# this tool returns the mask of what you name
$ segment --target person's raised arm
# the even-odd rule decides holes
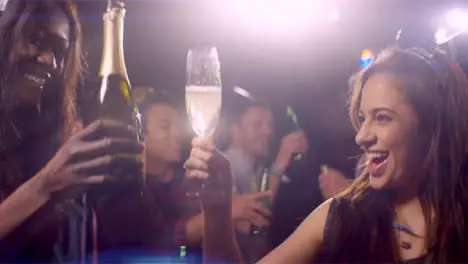
[[[188,219],[185,225],[185,230],[187,239],[187,243],[190,245],[197,245],[202,241],[204,226],[204,215],[201,213]]]
[[[19,187],[5,200],[0,205],[0,239],[2,239],[9,235],[12,231],[48,202],[50,198],[50,196],[43,186],[42,180],[38,177],[34,177]]]
[[[189,159],[185,162],[186,175],[190,180],[207,181],[206,187],[200,190],[200,199],[202,208],[204,223],[203,249],[204,263],[241,263],[241,256],[235,239],[231,213],[232,199],[232,177],[229,163],[225,157],[216,149],[210,139],[200,138],[195,138],[192,143],[192,149]]]
[[[123,138],[106,138],[95,140],[87,140],[87,138],[100,129],[109,128],[117,129],[126,133],[135,134],[136,130],[134,128],[111,121],[96,121],[83,130],[79,132],[69,139],[43,169],[42,169],[33,177],[18,188],[0,204],[0,239],[5,238],[15,229],[50,200],[52,196],[62,194],[71,195],[82,189],[76,186],[80,186],[100,184],[111,177],[104,172],[96,173],[96,169],[111,165],[124,159],[133,162],[140,162],[135,158],[143,149],[141,143]],[[97,157],[86,154],[117,147],[115,146],[125,146],[129,153],[113,153],[111,152],[106,155]]]
[[[325,227],[331,200],[328,200],[312,212],[301,224],[289,238],[258,262],[259,264],[292,263],[308,263],[314,258],[321,248],[323,241]]]
[[[283,137],[281,141],[281,145],[274,162],[271,167],[272,171],[270,171],[271,175],[270,182],[270,188],[273,194],[273,199],[275,198],[281,181],[281,178],[290,165],[291,158],[294,153],[303,153],[307,152],[308,148],[308,142],[307,138],[302,130],[298,130],[290,133]]]

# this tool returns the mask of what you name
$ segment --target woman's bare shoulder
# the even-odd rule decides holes
[[[301,225],[302,226],[303,225],[308,229],[314,233],[314,237],[321,243],[323,240],[324,231],[325,229],[327,220],[331,206],[332,203],[334,198],[330,198],[324,202],[319,206],[305,219]]]
[[[318,207],[306,218],[289,238],[264,258],[260,263],[300,263],[310,261],[318,253],[323,242],[324,230],[325,230],[328,214],[333,200],[329,199],[323,203]]]

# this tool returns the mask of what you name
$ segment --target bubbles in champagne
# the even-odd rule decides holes
[[[217,86],[195,86],[187,86],[185,95],[186,97],[187,112],[191,123],[192,128],[197,135],[202,136],[211,136],[214,132],[218,123],[221,108],[222,96],[221,87]]]

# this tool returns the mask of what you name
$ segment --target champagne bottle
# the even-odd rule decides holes
[[[270,188],[270,174],[268,169],[264,169],[260,182],[260,185],[259,192],[265,192],[269,190]],[[268,230],[266,229],[268,228],[262,227],[252,226],[250,231],[252,236],[262,236],[266,234]],[[266,208],[270,208],[271,206],[271,201],[269,197],[263,197],[258,200],[258,201],[262,206]]]
[[[103,44],[102,58],[99,76],[101,81],[99,97],[99,108],[98,113],[100,119],[109,119],[134,126],[138,130],[137,137],[133,139],[140,141],[142,140],[142,129],[141,116],[133,98],[130,82],[127,73],[124,57],[123,45],[124,31],[124,19],[126,10],[122,1],[116,0],[108,2],[107,10],[103,16],[103,21],[104,25],[103,30],[104,35]],[[127,185],[129,179],[131,183],[137,183],[139,185],[144,182],[143,153],[141,155],[141,163],[137,166],[135,163],[127,164],[120,162],[111,168],[112,176],[124,181]],[[125,136],[123,135],[116,135],[116,131],[108,130],[102,132],[103,136]],[[125,153],[125,149],[118,149],[116,153]]]
[[[287,117],[290,119],[292,128],[290,132],[296,131],[301,129],[299,125],[297,116],[295,112],[291,106],[287,106]],[[294,153],[292,157],[293,160],[295,161],[299,161],[303,159],[303,154],[301,153]]]

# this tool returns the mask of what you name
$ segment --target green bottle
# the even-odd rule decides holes
[[[270,179],[269,170],[264,168],[263,173],[260,182],[260,187],[258,191],[261,192],[265,192],[269,190],[270,190]],[[268,231],[269,230],[265,227],[261,227],[253,226],[252,224],[251,230],[250,232],[252,236],[265,236]],[[263,207],[267,208],[271,208],[271,199],[268,197],[263,197],[258,200],[258,201]]]
[[[292,131],[289,132],[291,132],[301,130],[300,126],[299,125],[297,116],[295,112],[291,106],[287,106],[287,116],[292,122]],[[294,161],[298,161],[302,160],[303,156],[303,154],[301,153],[294,153],[292,157],[292,158]]]

